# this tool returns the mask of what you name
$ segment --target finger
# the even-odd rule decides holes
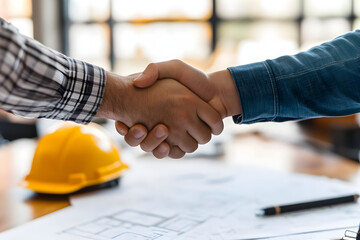
[[[137,146],[144,140],[147,135],[147,130],[143,125],[137,124],[132,127],[131,127],[129,131],[125,136],[125,141],[131,146]]]
[[[147,152],[151,152],[163,142],[168,136],[168,130],[166,126],[162,124],[159,124],[153,128],[147,136],[142,142],[140,145],[143,151]]]
[[[208,143],[211,139],[211,134],[212,132],[210,127],[206,125],[203,121],[199,120],[197,122],[192,124],[188,126],[188,133],[200,144],[204,144]]]
[[[169,157],[176,159],[181,158],[185,155],[185,151],[184,153],[178,146],[172,146],[170,150]]]
[[[171,78],[178,81],[187,87],[201,97],[204,101],[209,101],[213,93],[211,93],[212,89],[209,83],[208,76],[203,72],[185,63],[180,60],[173,60],[162,62],[149,64],[142,74],[137,78],[133,82],[135,86],[141,88],[148,87],[155,83],[157,79]]]
[[[191,153],[197,150],[198,146],[198,142],[189,134],[186,136],[181,138],[181,140],[178,146],[183,152],[187,153]]]
[[[214,135],[218,135],[223,131],[224,127],[224,125],[221,117],[219,113],[216,111],[208,104],[204,102],[201,102],[197,110],[197,114],[201,120],[205,123],[210,127],[212,132]]]
[[[170,152],[170,147],[167,142],[162,142],[161,144],[152,151],[153,155],[157,158],[160,159],[168,156]]]
[[[125,136],[128,132],[129,129],[128,128],[126,125],[119,121],[116,121],[115,123],[115,127],[117,131],[120,135]]]

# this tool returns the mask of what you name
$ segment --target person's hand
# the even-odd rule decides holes
[[[145,71],[134,80],[134,85],[141,88],[151,86],[156,80],[166,78],[172,78],[182,83],[198,95],[203,99],[208,102],[221,114],[222,118],[229,116],[240,114],[241,110],[238,94],[233,80],[228,70],[221,71],[210,74],[209,75],[179,60],[173,60],[171,61],[149,64]],[[116,122],[116,127],[119,133],[125,136],[125,140],[132,146],[136,146],[140,144],[142,148],[153,152],[154,156],[158,156],[165,157],[169,148],[163,140],[164,137],[160,137],[155,134],[158,128],[165,129],[161,124],[154,129],[147,136],[147,132],[146,128],[138,124],[134,126],[128,131],[128,127],[120,122]]]
[[[147,128],[140,124],[137,124],[130,128],[130,129],[124,124],[122,122],[116,121],[115,124],[116,129],[120,135],[124,136],[124,138],[128,145],[135,147],[136,146],[141,145],[142,150],[146,152],[151,152],[157,158],[164,158],[170,154],[170,146],[164,141],[168,136],[168,130],[166,126],[162,124],[159,124],[152,129],[148,135]]]
[[[127,126],[132,126],[137,123],[143,124],[148,129],[152,129],[157,123],[162,123],[168,128],[168,137],[165,139],[171,148],[170,157],[177,158],[182,157],[184,152],[191,152],[195,151],[199,143],[203,143],[208,142],[211,137],[211,132],[217,133],[221,133],[223,126],[220,115],[209,105],[181,84],[171,80],[166,80],[160,81],[150,88],[140,89],[134,87],[131,77],[121,77],[107,72],[107,81],[103,101],[98,112],[98,116],[117,120],[122,122]]]

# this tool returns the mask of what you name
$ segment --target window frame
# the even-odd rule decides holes
[[[211,17],[205,21],[206,20],[190,20],[186,22],[207,22],[210,24],[212,32],[211,43],[211,54],[214,51],[218,40],[218,27],[221,23],[232,22],[253,22],[267,20],[272,20],[272,18],[245,18],[241,17],[229,19],[224,19],[218,16],[217,11],[217,0],[212,0],[212,6]],[[69,53],[69,34],[70,26],[77,22],[72,22],[69,17],[69,0],[61,0],[60,8],[60,12],[61,34],[61,48],[62,52],[68,55]],[[109,47],[110,49],[108,58],[109,58],[111,69],[113,70],[115,66],[115,61],[114,40],[114,28],[116,24],[121,23],[132,23],[135,21],[119,21],[115,20],[112,14],[111,9],[109,19],[103,22],[94,21],[80,22],[83,24],[89,24],[100,23],[105,24],[109,26],[110,34],[110,40]],[[290,20],[284,20],[282,19],[278,21],[287,21],[296,23],[297,27],[298,36],[297,43],[299,47],[303,45],[302,38],[302,24],[304,20],[308,18],[305,14],[304,10],[305,0],[299,0],[300,8],[300,12],[298,17]],[[351,29],[353,29],[355,20],[357,19],[354,8],[355,0],[350,0],[351,7],[351,11],[349,15],[345,17],[340,18],[345,19],[349,22]],[[162,20],[146,21],[146,23],[157,22],[174,22],[174,20],[168,19],[160,19]],[[324,20],[331,19],[335,19],[339,17],[325,16],[327,17],[314,17],[317,19]],[[110,10],[112,7],[114,1],[110,0]],[[177,21],[180,22],[185,22],[183,21]]]

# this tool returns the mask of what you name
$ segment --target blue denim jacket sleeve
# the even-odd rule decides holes
[[[251,123],[267,121],[283,122],[282,121],[305,119],[326,116],[343,116],[360,112],[360,30],[346,34],[331,41],[292,56],[285,56],[272,60],[229,68],[236,85],[238,91],[243,114],[233,117],[234,123]]]

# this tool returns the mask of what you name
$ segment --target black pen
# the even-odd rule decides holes
[[[330,206],[347,203],[355,202],[359,199],[359,195],[358,194],[355,194],[351,195],[334,198],[321,200],[306,202],[277,206],[269,207],[261,209],[255,214],[258,216],[265,216],[278,215],[278,214],[291,212],[309,209],[314,208]]]

